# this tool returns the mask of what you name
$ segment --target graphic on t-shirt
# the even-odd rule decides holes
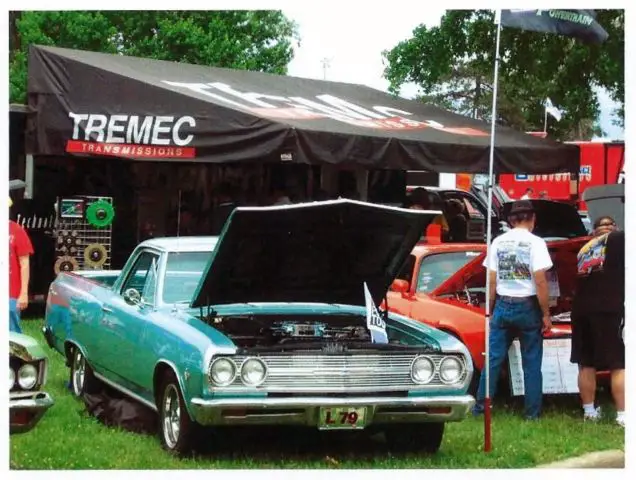
[[[607,240],[609,233],[593,239],[586,244],[579,252],[577,256],[577,269],[579,275],[588,275],[593,272],[602,271],[605,260]]]
[[[531,244],[528,242],[508,241],[510,242],[501,242],[497,250],[497,266],[498,278],[501,280],[530,280],[532,276],[530,264],[531,264]]]

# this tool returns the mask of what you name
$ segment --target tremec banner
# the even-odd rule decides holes
[[[212,162],[219,163],[265,161],[358,166],[381,169],[424,170],[434,172],[469,173],[486,171],[488,163],[489,124],[416,101],[393,96],[365,86],[209,67],[50,47],[31,46],[29,54],[28,92],[31,117],[27,134],[28,153],[43,155],[111,156],[135,160]],[[530,136],[505,127],[499,127],[495,149],[497,171],[532,173],[577,171],[578,147]]]

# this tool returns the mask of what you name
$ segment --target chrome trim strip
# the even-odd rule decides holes
[[[106,378],[102,375],[94,371],[93,373],[97,379],[117,390],[147,406],[153,410],[158,411],[156,405],[150,402],[136,394],[114,382]]]
[[[377,406],[400,407],[440,407],[470,404],[474,403],[474,398],[468,394],[463,396],[440,396],[390,397],[300,397],[276,398],[266,397],[226,398],[204,399],[196,397],[191,400],[192,404],[200,408],[236,408],[283,407],[298,408],[310,406]]]
[[[191,405],[194,420],[203,425],[299,425],[320,428],[320,407],[359,407],[366,408],[366,426],[384,425],[401,423],[451,422],[460,421],[465,418],[475,401],[471,395],[464,396],[398,397],[298,397],[276,398],[260,397],[204,399],[200,398],[192,398]],[[447,411],[430,411],[431,408],[441,408]]]

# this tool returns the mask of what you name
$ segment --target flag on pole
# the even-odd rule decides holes
[[[386,331],[386,324],[379,312],[369,291],[366,281],[364,284],[364,289],[367,318],[367,326],[370,331],[373,343],[388,343],[388,337]]]
[[[562,117],[562,113],[558,108],[553,105],[551,99],[547,98],[544,105],[547,113],[554,117],[557,121],[560,121]]]
[[[601,43],[608,39],[608,34],[596,20],[596,14],[594,10],[545,10],[513,9],[501,11],[500,22],[502,27],[507,27],[539,32],[550,33],[573,37],[587,43]]]

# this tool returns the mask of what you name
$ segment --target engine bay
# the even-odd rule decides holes
[[[366,326],[365,319],[356,315],[304,315],[298,318],[278,315],[242,315],[240,316],[213,316],[206,321],[226,335],[239,346],[247,348],[263,346],[268,347],[278,345],[293,344],[312,342],[371,342],[370,333]]]

